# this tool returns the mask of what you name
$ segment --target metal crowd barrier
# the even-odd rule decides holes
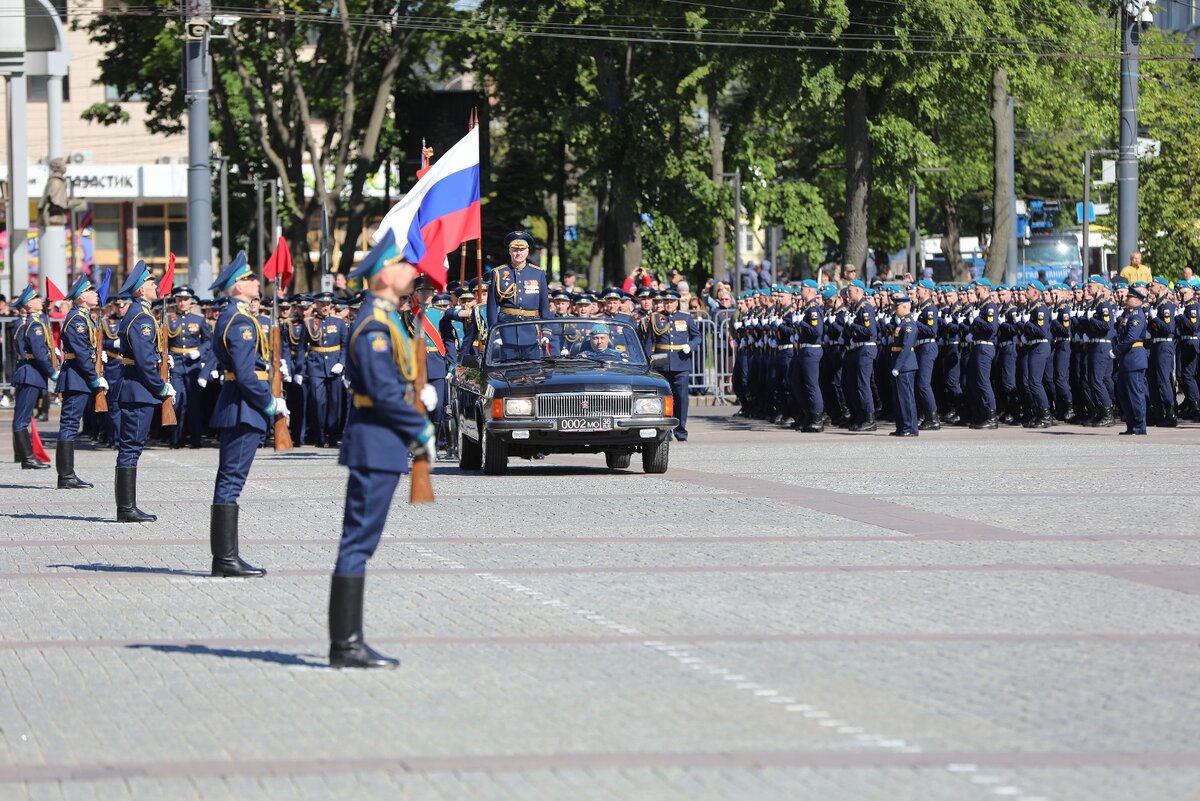
[[[16,364],[16,356],[13,346],[13,330],[19,318],[15,316],[2,316],[0,320],[0,392],[11,395],[11,383]]]
[[[731,343],[732,317],[727,317],[718,322],[706,317],[696,320],[701,332],[701,348],[693,356],[693,368],[689,380],[689,394],[698,398],[702,404],[706,397],[712,405],[729,403],[732,396],[732,381],[734,352]]]

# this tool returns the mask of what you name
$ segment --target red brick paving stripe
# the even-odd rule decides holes
[[[863,749],[859,750],[778,750],[694,752],[407,755],[284,760],[127,762],[68,764],[21,764],[0,766],[0,782],[87,781],[140,778],[165,779],[290,776],[364,772],[440,773],[445,772],[509,772],[580,769],[595,770],[650,769],[753,770],[768,768],[943,768],[947,765],[968,763],[986,767],[1071,769],[1114,766],[1143,768],[1192,767],[1200,763],[1200,750],[1152,751],[931,752],[915,754]]]

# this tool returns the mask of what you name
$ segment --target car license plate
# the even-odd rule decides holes
[[[613,416],[604,416],[602,417],[577,417],[561,418],[557,420],[557,430],[561,432],[578,432],[582,433],[593,432],[605,432],[613,430]]]

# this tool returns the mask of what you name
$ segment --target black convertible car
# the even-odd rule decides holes
[[[482,470],[491,476],[505,473],[509,457],[532,459],[550,453],[603,453],[610,469],[628,468],[634,453],[640,453],[645,473],[665,473],[668,465],[670,435],[677,425],[669,384],[648,363],[640,335],[632,325],[593,318],[560,318],[501,324],[490,330],[484,356],[465,355],[449,380],[449,426],[462,470]]]

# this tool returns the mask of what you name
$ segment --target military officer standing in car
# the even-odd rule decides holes
[[[529,322],[550,317],[549,294],[545,271],[528,261],[529,253],[534,241],[531,235],[523,231],[514,231],[506,236],[505,242],[509,255],[509,263],[492,270],[491,289],[487,298],[487,329],[492,332],[498,324],[524,321]],[[507,358],[534,358],[544,354],[549,343],[537,326],[520,326],[499,332]]]
[[[692,316],[679,311],[680,294],[672,288],[659,293],[663,306],[663,312],[650,316],[646,331],[645,349],[648,354],[667,354],[667,364],[659,371],[670,384],[674,402],[675,416],[680,420],[675,432],[675,440],[683,442],[688,440],[687,422],[690,378],[692,369],[692,353],[700,347],[701,337],[698,325]]]

